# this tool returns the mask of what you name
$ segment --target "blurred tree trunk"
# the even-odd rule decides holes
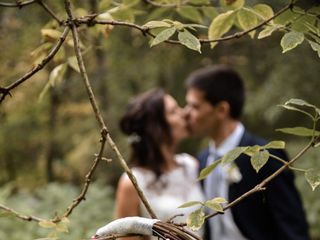
[[[57,115],[59,104],[59,99],[57,91],[55,88],[50,88],[50,105],[48,127],[49,132],[48,139],[48,144],[46,161],[46,170],[47,182],[51,182],[55,180],[55,176],[53,166],[54,161],[57,156],[57,144],[56,140],[55,133],[57,129]]]

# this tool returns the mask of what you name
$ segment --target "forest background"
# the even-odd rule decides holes
[[[292,98],[300,98],[319,106],[318,90],[320,86],[319,75],[319,58],[306,42],[291,51],[283,54],[279,43],[283,34],[276,32],[269,38],[257,40],[247,36],[219,43],[212,51],[209,45],[203,45],[201,54],[183,46],[165,43],[150,48],[148,43],[149,39],[133,28],[120,27],[92,26],[80,32],[83,53],[96,96],[113,138],[127,159],[129,151],[127,139],[120,132],[118,123],[129,99],[139,93],[157,86],[163,87],[176,98],[182,107],[185,103],[184,79],[192,70],[212,64],[223,63],[232,65],[244,77],[247,90],[247,100],[243,122],[249,130],[269,140],[281,139],[286,141],[290,155],[294,155],[305,141],[298,137],[288,136],[276,131],[277,128],[310,125],[308,119],[294,112],[285,111],[277,106]],[[0,203],[11,207],[25,214],[38,215],[44,218],[54,217],[55,211],[62,212],[78,194],[92,162],[93,154],[97,149],[99,134],[94,116],[84,88],[79,87],[80,78],[75,62],[75,58],[68,58],[68,67],[61,76],[51,73],[72,48],[70,43],[69,50],[67,45],[45,69],[14,91],[0,106]],[[50,45],[39,47],[40,43],[50,43],[52,35],[43,29],[55,28],[50,16],[36,5],[20,8],[0,8],[0,45],[2,49],[0,56],[0,86],[4,86],[18,78],[45,56],[42,50]],[[98,167],[93,181],[85,200],[70,217],[69,234],[61,239],[80,239],[89,238],[96,228],[104,224],[113,217],[114,189],[122,170],[116,160]],[[38,227],[36,223],[29,223],[0,213],[0,239],[32,239],[45,236],[51,230]],[[302,174],[296,173],[296,182],[304,201],[313,239],[320,239],[320,195],[319,188],[314,191],[309,187]],[[168,9],[149,8],[150,11],[134,11],[121,13],[118,17],[127,20],[146,22],[166,14],[179,18],[185,17],[175,9]],[[108,1],[78,0],[73,2],[77,6],[76,13],[80,16],[101,10]],[[320,153],[312,148],[296,166],[305,168],[312,166],[320,167]],[[184,141],[179,150],[195,154],[207,143],[198,139]],[[283,7],[288,1],[271,0],[265,2],[277,9]],[[63,7],[60,1],[49,1],[54,10]],[[112,149],[106,148],[107,156],[114,156]],[[251,0],[246,2],[252,5],[260,1]],[[53,78],[50,86],[46,83]]]

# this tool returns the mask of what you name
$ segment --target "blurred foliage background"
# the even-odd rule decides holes
[[[230,64],[243,75],[248,92],[244,118],[244,123],[249,130],[270,140],[282,139],[287,141],[288,151],[292,157],[304,145],[304,140],[278,133],[274,129],[285,127],[304,126],[311,127],[307,119],[296,113],[286,111],[276,106],[291,98],[301,98],[320,107],[318,94],[320,69],[318,56],[306,43],[285,54],[281,54],[280,40],[281,36],[277,33],[268,38],[260,40],[253,40],[246,36],[242,38],[221,43],[212,51],[209,46],[202,46],[202,55],[179,45],[161,44],[150,49],[147,38],[132,28],[118,27],[106,29],[102,35],[98,27],[80,28],[80,35],[84,49],[84,57],[90,79],[112,136],[126,158],[128,151],[127,139],[119,132],[118,121],[131,97],[141,92],[157,86],[163,87],[177,99],[182,107],[185,103],[184,79],[193,70],[210,64],[223,63]],[[95,119],[79,74],[71,68],[67,69],[64,77],[40,97],[48,81],[50,73],[61,60],[57,57],[46,68],[16,89],[12,93],[0,106],[0,202],[27,214],[39,215],[43,217],[54,217],[54,210],[63,211],[78,194],[94,158],[94,154],[99,148],[99,129]],[[45,40],[40,31],[50,21],[50,17],[36,4],[21,9],[15,8],[0,8],[0,45],[2,49],[0,56],[0,86],[5,86],[13,82],[29,70],[41,57],[35,51]],[[96,228],[112,218],[114,198],[113,190],[122,171],[117,161],[107,164],[101,163],[94,176],[95,183],[91,186],[86,201],[77,208],[71,218],[70,234],[62,239],[77,239],[88,238]],[[313,239],[320,239],[320,230],[319,225],[320,215],[319,188],[312,192],[302,174],[296,173],[297,185],[304,200]],[[0,239],[32,239],[43,236],[45,230],[37,227],[35,223],[28,223],[21,220],[6,217],[0,219]],[[319,166],[320,153],[315,149],[305,155],[297,165],[302,167]],[[93,0],[87,1],[79,0],[74,2],[80,15],[85,12],[98,12],[98,1]],[[180,150],[195,154],[207,143],[197,139],[184,141]],[[151,19],[156,19],[164,13],[152,8],[136,15],[136,21],[143,23]],[[288,1],[266,1],[277,10]],[[60,1],[52,1],[51,6],[58,11],[64,6]],[[105,155],[114,158],[112,151],[107,149]],[[65,47],[65,54],[71,51],[72,47]],[[175,17],[175,11],[165,13]],[[259,1],[250,0],[252,4]]]

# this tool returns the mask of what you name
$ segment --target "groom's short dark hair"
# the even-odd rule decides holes
[[[241,117],[244,104],[245,100],[245,92],[243,80],[237,72],[228,66],[224,65],[216,65],[196,70],[189,75],[186,81],[186,85],[188,89],[194,88],[203,92],[205,99],[213,105],[213,106],[222,101],[228,102],[230,106],[230,116],[235,119],[239,119]]]

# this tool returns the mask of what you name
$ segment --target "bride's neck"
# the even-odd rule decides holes
[[[169,171],[175,168],[176,168],[177,164],[175,158],[176,149],[175,145],[170,145],[172,146],[167,145],[163,145],[161,148],[162,153],[165,161],[164,165],[161,167],[165,170],[163,171]]]

